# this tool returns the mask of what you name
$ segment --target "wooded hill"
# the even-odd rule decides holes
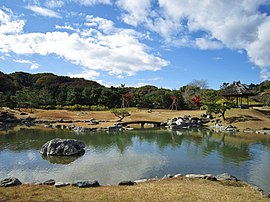
[[[172,96],[177,97],[179,106],[178,107],[182,109],[195,109],[207,103],[214,103],[222,99],[222,90],[207,89],[207,81],[196,80],[185,86],[181,87],[177,90],[171,90],[148,85],[139,88],[122,86],[108,88],[94,81],[87,80],[80,78],[72,78],[65,76],[58,76],[51,73],[47,73],[31,74],[23,72],[18,72],[7,74],[0,72],[0,106],[17,107],[31,107],[50,109],[58,108],[77,109],[93,109],[91,110],[117,108],[122,106],[129,107],[155,108],[168,109],[172,103]],[[249,88],[258,94],[253,98],[262,105],[269,104],[270,99],[270,81],[265,81],[259,84],[250,84]],[[226,87],[229,83],[223,83],[221,87]]]

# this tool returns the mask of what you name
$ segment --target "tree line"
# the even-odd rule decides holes
[[[197,109],[204,105],[215,103],[223,99],[222,94],[222,90],[229,83],[223,83],[220,90],[208,89],[207,81],[203,80],[195,80],[185,86],[180,87],[178,90],[173,90],[147,85],[138,88],[132,87],[127,87],[123,84],[117,87],[106,87],[94,81],[87,80],[80,78],[72,78],[65,76],[59,76],[49,73],[30,74],[23,72],[18,72],[7,74],[0,72],[0,106],[5,106],[13,108],[32,108],[55,109],[73,109],[78,110],[83,109],[87,109],[91,110],[119,108],[124,106],[146,108],[153,109],[157,108],[162,109],[168,109],[172,103],[172,96],[177,97],[177,101],[180,109]],[[270,82],[266,81],[259,84],[249,84],[251,89],[258,94],[265,94],[263,99],[259,96],[255,97],[258,102],[267,102],[270,94]]]

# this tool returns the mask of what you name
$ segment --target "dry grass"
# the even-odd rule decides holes
[[[99,127],[106,127],[111,126],[115,124],[118,118],[113,115],[110,111],[83,111],[85,112],[78,111],[56,110],[45,110],[35,109],[33,113],[29,113],[29,110],[24,110],[28,115],[21,116],[20,112],[13,110],[16,116],[20,118],[30,116],[38,119],[49,120],[55,120],[59,119],[70,120],[88,120],[94,118],[98,120],[102,120],[107,121],[100,123]],[[224,125],[231,124],[242,130],[247,129],[259,130],[265,128],[270,128],[270,119],[267,115],[256,109],[231,109],[225,113],[226,119]],[[131,114],[131,116],[124,119],[124,121],[136,121],[143,120],[154,121],[158,121],[162,122],[172,118],[182,116],[189,115],[193,117],[199,117],[203,113],[205,113],[205,110],[182,110],[176,111],[156,109],[151,112],[148,110],[143,110],[135,108],[130,108],[129,111]],[[91,127],[96,127],[98,126],[92,126],[85,123],[80,122],[74,124],[78,126]],[[261,110],[266,110],[270,111],[269,109],[260,109]]]
[[[92,118],[99,120],[103,120],[107,121],[100,124],[99,127],[105,127],[110,126],[116,123],[117,118],[109,111],[87,111],[82,113],[77,111],[57,110],[43,110],[35,109],[33,114],[28,113],[32,117],[40,119],[55,120],[59,119],[72,120],[88,120]],[[231,124],[235,126],[239,129],[250,129],[257,130],[265,128],[270,128],[270,118],[263,113],[255,109],[231,109],[225,113],[226,119],[224,125]],[[147,110],[142,110],[134,108],[129,109],[131,116],[124,119],[124,121],[136,121],[140,120],[159,121],[164,121],[176,117],[187,115],[194,117],[198,117],[206,111],[202,110],[182,110],[178,111],[162,110],[158,109],[151,112],[151,113]],[[96,126],[90,126],[85,123],[77,123],[74,125],[89,127],[98,127]],[[17,111],[17,116],[21,117]]]
[[[159,181],[142,183],[131,187],[125,186],[107,186],[95,188],[84,188],[84,189],[73,187],[56,188],[52,186],[38,185],[22,185],[17,187],[7,188],[0,188],[0,201],[24,202],[27,201],[85,201],[161,201],[220,201],[228,202],[235,201],[252,201],[256,202],[263,201],[269,201],[267,198],[263,198],[261,194],[253,189],[245,183],[241,182],[231,182],[229,183],[213,182],[201,179],[195,179],[179,178],[177,179],[161,180]]]
[[[231,124],[235,126],[240,129],[248,129],[259,130],[265,128],[270,128],[270,118],[261,112],[260,112],[255,109],[230,109],[226,114],[226,124]]]

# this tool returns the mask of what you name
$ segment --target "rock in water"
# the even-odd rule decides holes
[[[67,156],[83,154],[85,146],[81,141],[72,139],[57,139],[59,138],[48,141],[44,144],[40,150],[40,153],[44,155],[48,155]]]

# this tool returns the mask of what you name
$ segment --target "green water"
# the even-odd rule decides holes
[[[217,134],[208,130],[190,130],[178,131],[145,129],[121,132],[102,132],[78,134],[62,130],[52,130],[22,129],[18,131],[8,131],[0,135],[0,179],[10,176],[18,177],[22,182],[42,182],[49,179],[54,179],[58,181],[91,180],[97,180],[102,184],[116,184],[123,180],[132,180],[157,177],[162,177],[166,174],[178,174],[199,173],[204,174],[209,173],[214,174],[218,174],[226,172],[238,178],[259,186],[266,191],[270,192],[270,136],[243,134],[238,133],[234,134]],[[55,138],[65,138],[78,139],[86,144],[86,151],[84,155],[80,157],[63,158],[59,157],[55,157],[45,158],[39,154],[39,150],[45,142]]]

